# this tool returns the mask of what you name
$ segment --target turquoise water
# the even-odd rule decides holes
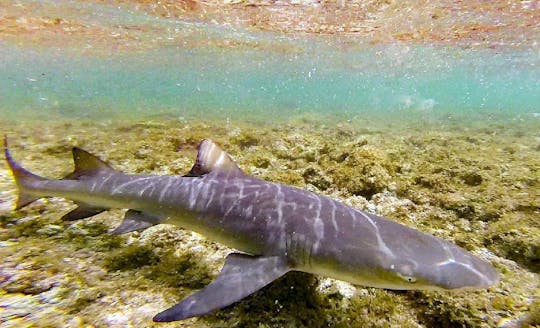
[[[324,37],[286,37],[270,33],[252,32],[214,25],[160,19],[123,10],[101,6],[99,11],[89,4],[85,13],[77,13],[87,20],[110,20],[109,24],[129,24],[135,22],[167,31],[160,39],[160,45],[145,50],[117,53],[104,51],[98,55],[58,48],[18,46],[0,42],[0,111],[6,116],[41,113],[72,116],[115,115],[153,115],[163,113],[186,115],[195,113],[231,115],[250,113],[256,115],[282,115],[305,112],[340,113],[347,115],[409,113],[437,114],[458,113],[540,113],[540,50],[534,47],[514,49],[490,49],[454,46],[416,46],[399,43],[371,46],[356,40],[341,40]],[[235,47],[217,46],[214,41],[225,39],[240,45]]]

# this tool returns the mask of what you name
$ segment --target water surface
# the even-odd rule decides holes
[[[6,42],[0,44],[0,111],[9,116],[24,114],[53,114],[73,116],[134,115],[154,115],[161,112],[179,115],[202,114],[241,117],[247,113],[254,116],[285,116],[295,113],[313,112],[341,114],[352,117],[359,115],[384,115],[400,117],[409,114],[442,116],[454,113],[482,115],[495,114],[521,115],[540,112],[540,51],[537,46],[504,46],[492,48],[459,44],[416,44],[397,42],[372,45],[360,39],[328,36],[284,35],[215,24],[156,17],[123,7],[67,2],[27,1],[26,4],[40,4],[53,17],[60,12],[65,21],[81,20],[88,26],[101,28],[130,27],[131,32],[118,38],[128,40],[116,49],[113,44],[100,45],[102,35],[96,32],[61,46]]]

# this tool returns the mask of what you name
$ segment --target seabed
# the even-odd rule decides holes
[[[453,119],[400,122],[354,118],[331,118],[324,115],[305,114],[272,124],[237,120],[204,120],[173,116],[149,120],[68,120],[1,122],[0,131],[8,135],[14,157],[31,171],[52,178],[63,177],[72,170],[71,147],[78,146],[100,156],[118,170],[136,174],[184,174],[192,166],[199,139],[211,138],[229,152],[247,173],[264,179],[293,185],[333,197],[358,208],[369,211],[454,242],[492,263],[501,274],[501,282],[489,289],[455,292],[395,291],[363,287],[302,273],[291,273],[238,303],[206,316],[168,324],[151,323],[152,316],[206,285],[218,272],[229,249],[194,233],[169,225],[159,225],[140,232],[116,236],[107,233],[121,222],[122,210],[114,210],[74,223],[61,222],[60,217],[74,206],[64,199],[43,199],[17,212],[10,211],[17,192],[4,162],[0,165],[0,273],[0,319],[3,327],[143,327],[494,327],[532,327],[540,325],[539,275],[540,233],[538,194],[540,179],[539,118],[498,117],[486,120]]]

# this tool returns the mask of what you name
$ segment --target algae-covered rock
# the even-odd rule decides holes
[[[477,213],[477,209],[475,208],[475,204],[458,192],[453,193],[442,193],[435,196],[436,204],[445,209],[454,212],[459,217],[471,217]]]
[[[481,174],[473,171],[474,172],[466,172],[461,175],[461,178],[467,185],[472,186],[476,186],[480,185],[483,181],[483,178]]]
[[[324,175],[324,173],[311,166],[311,167],[306,168],[302,174],[302,175],[304,179],[305,183],[311,184],[318,188],[319,190],[323,190],[323,191],[327,189],[331,186],[332,182],[329,178]]]
[[[123,241],[121,236],[108,234],[109,226],[102,222],[96,221],[80,221],[68,227],[62,234],[62,238],[68,241],[80,249],[85,248],[90,248],[96,251],[110,251],[120,246]]]
[[[450,178],[446,175],[441,173],[436,173],[432,174],[422,175],[415,177],[414,183],[426,188],[432,189],[437,192],[446,192],[456,190],[452,186],[450,182]]]
[[[491,308],[491,302],[485,291],[478,292],[471,292],[467,295],[450,295],[441,293],[427,292],[414,292],[415,300],[420,308],[420,320],[430,327],[454,327],[458,326],[463,327],[495,327],[499,318],[491,318],[486,316],[484,311]]]
[[[250,158],[250,162],[257,167],[262,168],[267,168],[271,165],[271,161],[268,157],[260,155],[255,155]]]
[[[24,221],[19,223],[15,226],[15,230],[18,236],[31,236],[36,235],[39,230],[43,228],[44,224],[41,220],[33,218],[33,219]]]
[[[534,300],[530,307],[530,311],[525,319],[522,326],[539,327],[540,325],[540,298],[536,298],[538,299]]]
[[[392,181],[391,170],[391,166],[382,152],[370,147],[361,147],[345,151],[338,154],[334,158],[336,162],[335,166],[329,169],[332,177],[337,187],[347,190],[351,195],[360,195],[369,198],[375,194],[383,191]]]
[[[506,223],[509,222],[505,220],[490,227],[487,237],[487,246],[500,256],[511,259],[531,269],[533,272],[540,273],[540,229],[528,226],[521,226],[518,224]]]
[[[292,327],[322,327],[326,321],[325,310],[329,305],[326,299],[317,293],[317,280],[315,276],[300,272],[291,272],[257,292],[234,305],[207,317],[208,323],[228,326],[232,325],[250,327],[254,326],[277,327],[287,326]]]
[[[338,128],[329,121],[308,120],[297,124],[198,122],[171,120],[149,122],[69,123],[40,122],[39,126],[0,124],[9,135],[21,136],[13,152],[30,170],[60,178],[72,170],[69,148],[77,144],[109,161],[114,167],[127,173],[184,174],[193,164],[198,143],[204,138],[211,138],[231,154],[242,168],[266,180],[280,182],[326,194],[359,209],[365,209],[451,241],[492,262],[501,274],[501,283],[488,289],[453,292],[396,292],[359,286],[351,292],[319,288],[319,277],[303,273],[291,273],[249,297],[213,314],[179,323],[161,324],[165,327],[181,325],[200,327],[217,326],[256,327],[515,327],[539,324],[538,275],[539,224],[536,192],[540,179],[538,154],[534,149],[538,142],[526,134],[514,135],[506,122],[500,128],[475,128],[462,121],[448,125],[426,122],[421,128],[411,129],[404,124],[377,124],[365,118],[362,127],[347,123]],[[53,199],[37,202],[21,211],[0,212],[0,269],[8,279],[0,283],[0,319],[12,326],[149,326],[152,316],[212,281],[229,250],[187,230],[169,225],[159,225],[123,236],[113,236],[108,233],[119,221],[119,214],[109,210],[95,217],[75,222],[61,222],[60,217],[68,211],[69,202]],[[0,197],[15,199],[15,187],[5,167],[0,165]]]
[[[102,292],[99,291],[99,289],[94,287],[95,288],[89,288],[75,291],[70,297],[70,301],[66,308],[67,312],[71,314],[75,314],[79,313],[84,309],[93,303],[102,296]]]
[[[104,261],[104,266],[109,270],[129,270],[139,268],[146,265],[152,265],[157,263],[159,259],[150,247],[143,245],[129,245],[108,254]]]
[[[161,255],[153,265],[146,267],[143,271],[144,276],[160,284],[170,287],[176,287],[201,288],[205,286],[211,281],[210,276],[210,269],[202,260],[199,255],[191,252],[184,252],[177,254],[173,251],[168,251]]]
[[[254,131],[243,131],[238,134],[232,137],[231,140],[232,143],[237,145],[242,149],[244,149],[249,147],[258,145],[261,141],[260,140],[260,135],[258,132]]]
[[[268,176],[267,179],[277,182],[295,186],[304,186],[305,184],[305,180],[301,173],[293,170],[277,170],[279,171],[272,172],[271,176]]]

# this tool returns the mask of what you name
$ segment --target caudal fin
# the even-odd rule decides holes
[[[4,154],[8,165],[17,186],[19,192],[18,197],[16,203],[15,210],[18,210],[42,197],[36,196],[28,191],[31,190],[31,186],[37,182],[47,180],[32,173],[25,169],[13,159],[9,151],[8,145],[7,136],[4,136]]]

